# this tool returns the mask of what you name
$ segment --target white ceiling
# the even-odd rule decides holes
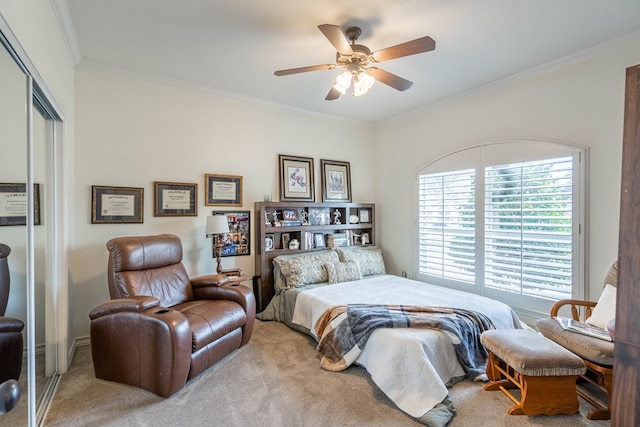
[[[190,84],[228,96],[326,115],[376,122],[448,97],[574,58],[632,41],[640,41],[640,0],[362,0],[358,1],[332,0],[66,0],[67,11],[62,0],[55,3],[63,23],[70,16],[65,27],[69,40],[79,48],[81,58],[86,64]],[[341,69],[275,77],[274,70],[335,62],[335,49],[316,27],[324,23],[339,25],[344,29],[355,24],[364,30],[358,42],[374,51],[427,35],[436,41],[435,51],[383,62],[378,67],[415,82],[410,89],[400,92],[378,82],[362,97],[343,96],[333,102],[323,100]]]

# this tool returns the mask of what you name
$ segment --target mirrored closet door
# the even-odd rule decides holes
[[[56,293],[56,251],[52,250],[56,245],[57,236],[55,211],[56,177],[56,129],[59,119],[44,93],[31,76],[30,71],[11,44],[2,25],[0,29],[0,190],[0,242],[10,247],[11,251],[7,258],[9,270],[10,288],[5,316],[16,318],[24,322],[23,339],[24,345],[23,362],[19,380],[21,395],[18,405],[13,411],[0,416],[0,426],[34,426],[42,423],[45,410],[59,376],[58,343],[64,348],[59,350],[66,353],[66,341],[60,342],[56,329],[59,321],[54,300]]]

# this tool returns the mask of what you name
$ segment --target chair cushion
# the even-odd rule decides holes
[[[481,340],[486,349],[502,360],[519,373],[528,376],[561,376],[582,375],[587,371],[581,358],[556,343],[533,331],[522,329],[501,329],[499,330],[489,330],[482,333]]]
[[[179,311],[187,317],[192,331],[192,353],[224,336],[236,329],[245,325],[246,321],[246,313],[240,305],[232,301],[226,300],[196,300],[180,304],[172,307],[172,309]]]
[[[581,357],[597,364],[608,366],[612,366],[613,362],[614,344],[611,342],[591,337],[575,332],[565,330],[552,318],[543,318],[536,321],[536,326],[543,335],[561,345]]]

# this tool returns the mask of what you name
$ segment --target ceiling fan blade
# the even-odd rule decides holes
[[[322,24],[317,26],[320,30],[336,49],[338,53],[345,54],[352,54],[353,51],[348,41],[339,26],[328,24]]]
[[[369,67],[367,70],[376,80],[389,86],[400,91],[403,91],[411,87],[413,83],[396,75],[375,67]]]
[[[341,93],[336,89],[333,86],[325,98],[325,100],[334,100],[340,97]]]
[[[429,35],[415,40],[403,43],[377,51],[371,54],[371,55],[376,62],[380,62],[402,57],[430,51],[435,49],[435,42]]]
[[[283,76],[293,74],[308,72],[312,71],[325,70],[330,70],[335,68],[335,64],[321,64],[323,65],[318,65],[288,69],[275,71],[273,75],[279,76]]]

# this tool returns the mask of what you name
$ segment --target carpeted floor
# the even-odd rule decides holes
[[[190,382],[172,397],[164,399],[149,392],[132,387],[96,379],[93,373],[89,346],[77,349],[70,371],[63,376],[45,422],[45,426],[155,426],[160,425],[183,426],[203,425],[212,426],[324,426],[424,426],[397,408],[372,382],[364,369],[354,366],[342,372],[328,372],[320,369],[314,340],[277,322],[257,322],[251,342]],[[500,392],[487,392],[482,389],[483,384],[464,381],[451,388],[451,395],[458,412],[450,423],[451,427],[470,426],[610,426],[609,421],[589,421],[583,416],[590,408],[582,401],[579,415],[568,416],[510,416],[506,413],[512,402]]]

